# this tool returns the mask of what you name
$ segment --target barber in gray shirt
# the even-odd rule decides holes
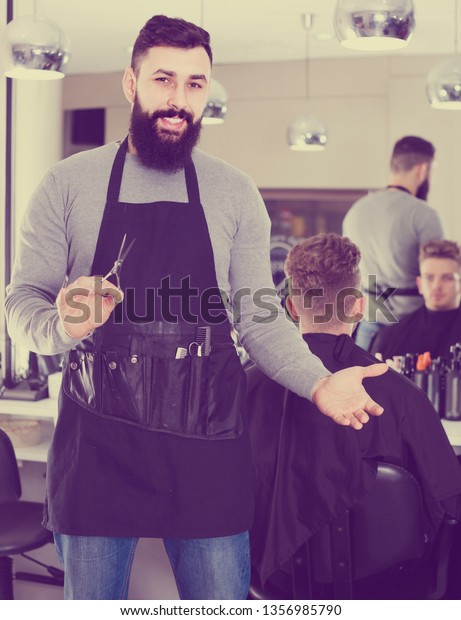
[[[266,373],[296,393],[313,400],[322,412],[338,423],[359,430],[370,414],[379,415],[383,409],[367,396],[361,381],[386,371],[386,364],[347,369],[331,375],[308,349],[295,327],[286,319],[273,289],[269,261],[269,219],[258,191],[248,177],[226,163],[197,150],[201,118],[208,97],[212,58],[208,32],[184,20],[155,16],[146,23],[135,42],[131,67],[124,72],[123,89],[132,109],[129,135],[124,141],[76,155],[52,167],[36,190],[23,223],[16,261],[5,304],[11,336],[41,354],[65,353],[59,417],[49,454],[44,525],[54,532],[58,552],[66,568],[65,597],[74,599],[127,598],[131,564],[138,537],[162,537],[183,599],[245,599],[249,583],[248,531],[253,513],[251,457],[243,412],[244,375],[230,336],[233,323],[248,354]],[[111,268],[124,238],[131,249],[118,276],[101,281]],[[187,307],[180,305],[188,291]]]
[[[347,213],[343,223],[343,233],[361,248],[362,259],[360,267],[362,288],[367,298],[367,320],[361,321],[357,328],[356,343],[367,351],[375,334],[381,329],[417,309],[424,303],[415,286],[415,281],[419,273],[418,255],[421,245],[430,241],[443,238],[442,225],[438,213],[426,203],[429,187],[431,166],[435,153],[434,146],[429,142],[416,136],[406,136],[395,143],[390,164],[391,172],[388,185],[385,189],[370,193],[356,202]]]

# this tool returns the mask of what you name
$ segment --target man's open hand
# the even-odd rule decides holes
[[[364,367],[357,366],[340,370],[328,377],[319,380],[315,386],[312,396],[312,400],[321,412],[325,415],[332,418],[336,423],[345,426],[350,426],[357,430],[361,429],[369,418],[367,414],[376,415],[381,415],[383,408],[369,397],[362,384],[363,378],[379,376],[388,370],[387,364],[380,363]]]

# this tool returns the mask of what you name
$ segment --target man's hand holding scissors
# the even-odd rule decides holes
[[[125,234],[117,258],[112,268],[104,277],[98,276],[83,276],[78,278],[70,285],[60,290],[56,302],[58,313],[65,332],[72,338],[83,338],[106,322],[117,304],[122,301],[123,295],[120,285],[120,272],[123,262],[133,245],[134,239],[124,252],[126,238]],[[112,274],[116,277],[117,287],[108,280]]]
[[[122,301],[123,297],[122,291],[109,282],[103,282],[102,276],[83,276],[78,278],[67,287],[60,290],[56,301],[59,317],[66,333],[73,338],[83,338],[106,322],[117,304]]]

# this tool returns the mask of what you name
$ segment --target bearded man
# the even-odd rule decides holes
[[[131,66],[124,72],[123,89],[132,109],[129,137],[72,157],[52,167],[36,191],[26,215],[6,305],[10,335],[42,354],[65,353],[59,417],[49,454],[44,525],[54,532],[57,549],[65,568],[65,597],[72,599],[127,599],[131,567],[138,537],[162,537],[182,599],[246,599],[250,572],[248,530],[253,518],[252,468],[243,408],[245,377],[230,334],[234,322],[246,350],[262,370],[302,397],[315,400],[321,412],[339,424],[359,430],[371,415],[379,415],[383,409],[366,395],[361,379],[387,371],[386,364],[329,373],[317,357],[311,354],[295,327],[287,320],[273,288],[269,260],[270,222],[259,192],[248,177],[226,163],[197,149],[201,119],[209,94],[212,57],[208,32],[183,20],[154,15],[142,28],[134,45]]]
[[[427,204],[432,163],[435,155],[435,148],[431,142],[416,136],[406,136],[395,142],[390,163],[390,174],[387,188],[370,193],[356,202],[346,214],[343,224],[343,234],[351,239],[360,249],[362,255],[361,268],[361,286],[367,300],[366,318],[358,326],[354,341],[367,351],[374,336],[385,327],[396,323],[404,316],[416,310],[424,303],[414,282],[419,273],[418,259],[420,247],[427,242],[444,238],[441,221],[437,212]]]

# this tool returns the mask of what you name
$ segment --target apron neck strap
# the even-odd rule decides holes
[[[128,135],[119,146],[112,168],[109,181],[107,193],[107,203],[113,203],[117,202],[120,194],[124,163],[126,154],[128,147]]]
[[[191,159],[186,165],[185,170],[185,176],[189,203],[193,204],[200,205],[200,196],[197,176],[194,164]]]

